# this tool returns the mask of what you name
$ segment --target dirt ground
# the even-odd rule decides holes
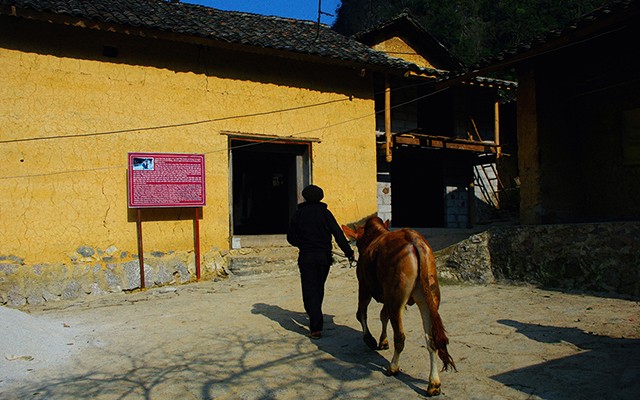
[[[333,267],[327,285],[325,336],[315,342],[306,337],[306,317],[303,310],[297,273],[271,274],[153,289],[138,293],[105,295],[76,302],[60,302],[26,309],[30,321],[47,322],[58,328],[39,343],[51,350],[27,355],[19,346],[19,335],[36,335],[28,330],[2,339],[13,354],[5,354],[0,372],[0,398],[5,399],[360,399],[421,399],[427,387],[428,361],[417,306],[408,308],[405,319],[407,342],[401,361],[401,374],[390,378],[383,373],[392,351],[370,351],[362,341],[360,328],[355,316],[357,283],[354,268]],[[450,338],[450,350],[459,372],[441,372],[443,399],[640,399],[640,304],[634,301],[542,290],[529,286],[443,285],[441,313]],[[369,312],[371,330],[379,334],[378,305],[373,303]],[[52,352],[57,345],[65,348],[63,352]]]

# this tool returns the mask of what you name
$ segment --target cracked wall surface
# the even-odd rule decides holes
[[[347,68],[314,65],[298,61],[261,56],[185,43],[175,43],[2,16],[0,22],[0,142],[3,165],[0,174],[0,256],[20,259],[19,265],[72,265],[81,246],[104,250],[113,246],[126,253],[137,254],[136,222],[127,206],[127,152],[206,153],[207,202],[200,225],[202,251],[229,248],[229,177],[228,132],[312,141],[313,181],[325,189],[326,201],[340,222],[349,223],[376,212],[375,119],[371,78]],[[186,213],[159,210],[143,223],[145,251],[184,252],[193,250],[193,222]],[[102,56],[103,45],[118,47],[118,58]],[[255,116],[251,115],[333,101],[325,105]]]

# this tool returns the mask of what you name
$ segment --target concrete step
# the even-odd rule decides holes
[[[286,239],[286,235],[282,234],[278,235],[234,235],[232,238],[232,248],[235,249],[258,248],[270,248],[291,247]]]
[[[297,263],[298,249],[288,244],[285,235],[258,235],[254,236],[234,236],[234,245],[230,252],[228,259],[228,269],[231,274],[241,276],[269,273],[288,273],[297,272],[298,268]],[[349,266],[348,261],[343,255],[341,250],[335,248],[334,265]]]
[[[298,249],[287,244],[286,241],[256,238],[247,239],[243,237],[241,241],[243,247],[231,249],[228,264],[229,272],[235,275],[250,275],[266,273],[293,272],[297,270],[297,265]]]

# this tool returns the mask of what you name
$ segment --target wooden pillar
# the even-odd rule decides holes
[[[535,70],[532,65],[525,65],[519,69],[518,75],[519,79],[517,109],[518,158],[520,181],[520,222],[524,224],[541,224],[542,196],[542,181],[539,158],[539,144],[537,114],[537,86]]]
[[[499,107],[499,103],[496,99],[494,106],[494,141],[497,146],[496,151],[496,156],[499,160],[502,154],[502,151],[500,145],[500,124]]]
[[[387,74],[385,77],[385,111],[384,115],[385,121],[385,156],[386,162],[392,162],[392,144],[391,121],[391,94],[389,78]]]

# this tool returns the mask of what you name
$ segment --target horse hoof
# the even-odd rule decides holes
[[[378,347],[377,349],[380,350],[387,350],[389,349],[389,345],[388,342],[386,343],[381,343]]]
[[[437,396],[441,394],[441,390],[440,385],[429,385],[429,386],[427,390],[427,395],[428,397]]]
[[[385,368],[384,374],[387,376],[394,376],[398,375],[399,371],[399,369],[398,369],[394,371],[389,368],[387,368],[386,370]]]
[[[364,341],[370,349],[376,350],[377,348],[377,343],[375,339],[371,336],[370,335],[368,336],[364,336],[363,339]]]

